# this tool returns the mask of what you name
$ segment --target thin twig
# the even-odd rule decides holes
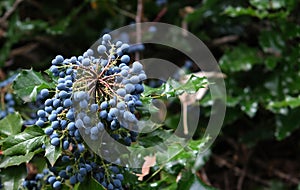
[[[271,172],[276,176],[291,183],[295,185],[298,185],[300,182],[300,180],[295,177],[292,176],[283,172],[278,170],[278,169],[271,168],[272,171]],[[256,159],[254,159],[254,161],[258,166],[263,168],[266,169],[271,169],[267,167],[266,163],[260,160]]]
[[[143,14],[143,0],[138,0],[137,3],[137,12],[135,20],[136,22],[136,44],[140,44],[141,42],[141,26],[140,24],[142,20]],[[135,57],[137,61],[138,60],[140,59],[140,55],[138,51],[135,53]]]
[[[116,6],[112,7],[118,12],[125,16],[126,16],[132,19],[136,19],[136,15],[129,12]]]
[[[213,154],[212,156],[214,160],[215,158],[216,163],[220,165],[220,166],[224,166],[232,170],[238,175],[244,175],[250,179],[257,182],[262,184],[266,186],[270,186],[271,185],[270,182],[264,180],[259,177],[249,173],[247,173],[238,167],[234,166],[233,164],[229,162],[225,159],[219,156]]]
[[[201,168],[199,172],[201,173],[197,173],[201,176],[197,176],[201,178],[203,182],[204,182],[208,185],[211,185],[210,181],[206,173],[204,168]]]
[[[215,39],[212,41],[212,45],[216,46],[231,42],[234,42],[238,40],[239,38],[239,36],[237,35],[227,35],[229,36],[225,36],[220,38]]]
[[[4,26],[5,28],[6,26],[6,22],[8,19],[14,12],[22,1],[25,1],[23,0],[16,0],[10,10],[9,8],[0,19],[0,25]]]
[[[237,186],[237,190],[242,190],[244,179],[245,179],[248,168],[249,159],[252,153],[252,151],[248,152],[247,153],[245,148],[244,148],[246,155],[246,161],[244,163],[243,168],[243,172],[239,178],[238,181]],[[242,147],[243,149],[243,144]]]
[[[225,190],[230,190],[230,186],[228,176],[226,171],[224,174],[224,182]]]
[[[158,14],[156,17],[153,21],[153,22],[157,22],[160,21],[160,20],[166,13],[168,9],[166,8],[168,7],[164,7]]]

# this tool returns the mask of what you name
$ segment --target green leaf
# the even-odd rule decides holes
[[[6,190],[14,190],[19,189],[19,187],[26,176],[27,175],[25,163],[24,165],[11,167],[1,170],[0,177],[2,181],[2,183],[4,187],[3,189]]]
[[[152,88],[148,86],[145,86],[145,91],[144,91],[142,99],[149,99],[149,96],[156,98],[167,97],[165,98],[176,97],[181,94],[184,93],[189,93],[189,94],[197,92],[200,88],[205,88],[205,87],[208,83],[206,78],[204,77],[200,77],[193,75],[191,75],[187,81],[183,84],[173,79],[168,79],[168,81],[157,88]]]
[[[186,172],[182,172],[182,177],[179,181],[177,190],[178,189],[182,189],[196,190],[215,190],[217,189],[207,185],[203,182],[194,174],[188,171],[184,171]]]
[[[257,10],[250,7],[246,8],[242,7],[235,7],[229,6],[225,9],[224,13],[232,17],[238,17],[244,15],[246,15],[260,18],[261,19],[262,19],[268,16],[269,13],[265,10]]]
[[[274,12],[269,12],[268,10],[264,9],[260,9],[249,7],[246,8],[238,6],[239,7],[227,6],[227,7],[223,13],[231,17],[239,17],[244,15],[249,16],[256,17],[260,19],[271,18],[285,18],[288,16],[289,12],[288,10],[286,11],[282,11],[282,10],[272,13]]]
[[[50,144],[49,140],[45,143],[46,145],[46,149],[45,156],[48,160],[52,166],[54,165],[57,160],[61,155],[62,153],[62,149],[58,147],[54,146]]]
[[[141,138],[140,137],[138,143],[142,146],[148,148],[146,147],[151,147],[157,145],[159,143],[163,143],[164,140],[158,136],[148,135],[150,136],[146,136]]]
[[[285,48],[285,40],[281,33],[277,31],[262,31],[260,34],[259,38],[259,42],[262,48],[265,53],[269,53],[273,54],[277,56],[280,56]]]
[[[269,109],[274,108],[280,108],[289,107],[293,109],[299,107],[300,105],[300,96],[296,97],[293,97],[287,96],[286,95],[285,100],[282,101],[270,102],[268,106]]]
[[[22,126],[23,121],[21,117],[18,113],[13,113],[15,114],[11,114],[4,118],[5,119],[0,120],[0,136],[3,137],[7,137],[13,135],[15,135],[21,132]]]
[[[30,163],[34,164],[34,167],[35,165],[38,171],[38,173],[42,173],[44,169],[48,168],[48,163],[44,156],[41,156],[43,155],[39,153],[41,153],[45,151],[45,150],[41,148],[41,149],[36,150],[35,153],[36,154],[30,161]]]
[[[23,131],[23,132],[16,135],[10,136],[5,139],[4,139],[2,148],[4,156],[23,155],[27,154],[30,152],[34,151],[42,146],[42,145],[45,140],[46,136],[41,128],[37,126],[32,126],[27,128]]]
[[[283,7],[285,7],[285,0],[271,0],[273,1],[267,0],[250,0],[250,4],[255,7],[255,8],[260,10],[275,9],[279,9]]]
[[[45,80],[41,73],[33,71],[34,70],[22,70],[16,78],[13,84],[13,88],[16,95],[20,97],[24,102],[30,102],[35,100],[37,95],[38,91],[44,88],[54,88],[53,84]]]
[[[90,178],[87,178],[84,182],[79,184],[79,185],[74,187],[74,190],[87,190],[85,189],[94,190],[103,190],[107,189],[105,188],[93,178],[89,177]]]
[[[229,72],[248,71],[252,69],[253,65],[260,63],[261,59],[258,56],[258,52],[256,48],[252,48],[245,45],[240,45],[239,47],[235,47],[234,49],[227,50],[227,52],[221,57],[220,62],[219,60],[222,70]]]
[[[255,115],[258,109],[258,104],[257,102],[252,100],[253,101],[249,100],[245,100],[241,102],[241,110],[245,112],[249,117],[253,118]]]
[[[294,109],[289,111],[288,115],[276,115],[276,130],[275,135],[278,140],[282,140],[290,135],[291,135],[292,132],[300,127],[300,122],[299,117],[300,113],[300,109],[298,108],[299,109]]]
[[[5,158],[1,160],[0,164],[0,168],[6,168],[12,166],[17,166],[21,164],[31,160],[35,154],[34,152],[31,152],[25,155],[15,156],[9,157],[5,157]]]
[[[59,20],[59,22],[52,26],[47,27],[46,30],[47,33],[53,35],[59,35],[63,34],[70,24],[73,18],[80,12],[87,2],[83,2],[78,6],[73,8],[69,14],[64,17],[64,18]]]

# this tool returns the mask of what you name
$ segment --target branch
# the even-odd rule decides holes
[[[136,22],[136,43],[139,44],[141,43],[141,26],[140,24],[142,20],[143,14],[143,0],[138,0],[137,3],[138,3],[137,6],[137,12],[135,20]],[[140,55],[138,51],[135,53],[135,57],[137,61],[138,60],[140,59]]]
[[[6,22],[8,19],[13,13],[17,8],[22,1],[25,1],[23,0],[16,0],[13,5],[11,9],[8,9],[0,19],[0,25],[4,27],[5,29],[7,24]]]
[[[213,40],[212,43],[213,46],[216,46],[228,43],[229,42],[233,42],[238,40],[239,38],[239,36],[237,35],[230,35],[226,36],[219,38]]]
[[[273,168],[269,168],[266,164],[267,163],[257,159],[254,159],[254,162],[259,166],[265,169],[270,169],[273,174],[279,178],[280,178],[289,182],[295,185],[298,185],[300,182],[300,180],[295,177],[292,176],[283,172],[278,170],[278,169]]]
[[[155,22],[159,22],[161,18],[165,15],[168,9],[166,8],[168,7],[164,7],[158,14],[154,20],[152,21]]]
[[[252,175],[254,174],[247,173],[238,167],[235,166],[231,163],[227,161],[227,160],[216,155],[212,155],[213,158],[219,166],[224,166],[232,170],[238,175],[244,175],[250,179],[257,182],[262,184],[266,186],[270,186],[271,185],[270,182],[266,181],[262,179],[258,176]]]

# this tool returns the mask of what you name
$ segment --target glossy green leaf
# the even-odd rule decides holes
[[[33,71],[34,70],[22,70],[16,78],[13,84],[13,88],[16,95],[20,97],[24,102],[30,102],[35,100],[37,95],[38,91],[44,88],[53,88],[53,84],[52,84],[45,80],[45,79],[41,74],[41,73]]]
[[[25,164],[23,164],[19,166],[15,166],[4,169],[1,170],[0,175],[4,188],[2,189],[7,190],[15,190],[19,189],[19,188],[26,176],[27,175],[26,168]]]
[[[0,120],[0,138],[3,137],[7,137],[13,135],[15,135],[21,132],[23,121],[19,113],[13,113],[15,114],[11,114],[4,118],[5,119]]]
[[[3,154],[6,156],[20,155],[24,155],[34,151],[42,146],[46,138],[46,136],[41,128],[37,126],[30,126],[32,127],[27,127],[23,132],[16,135],[10,136],[3,141],[3,147],[2,145]]]
[[[54,146],[50,144],[49,140],[47,140],[46,145],[45,153],[45,157],[46,157],[52,166],[54,165],[57,160],[61,155],[62,153],[62,149],[58,147]]]
[[[185,83],[181,83],[173,79],[170,79],[166,81],[168,82],[162,84],[161,86],[157,88],[153,88],[146,86],[143,95],[142,99],[145,98],[152,97],[156,98],[167,97],[165,98],[176,97],[181,94],[184,93],[189,93],[189,94],[197,92],[200,88],[204,88],[208,83],[206,78],[204,77],[200,77],[193,75],[191,75]]]
[[[17,156],[5,157],[1,160],[0,164],[0,168],[6,168],[12,166],[17,166],[23,163],[30,161],[33,157],[35,153],[33,152],[31,152],[27,154],[23,156],[24,155]]]

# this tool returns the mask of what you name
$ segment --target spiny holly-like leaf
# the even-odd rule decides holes
[[[0,121],[0,138],[2,137],[6,137],[20,133],[22,128],[22,124],[23,122],[21,117],[18,113],[14,113],[14,114],[9,115]]]
[[[56,147],[50,144],[49,139],[46,143],[46,149],[45,156],[48,160],[52,166],[53,166],[59,157],[60,157],[62,153],[62,149],[58,147]]]
[[[205,88],[205,87],[208,83],[206,78],[193,75],[191,75],[187,81],[183,84],[173,79],[169,79],[168,81],[157,88],[152,88],[147,86],[145,87],[145,91],[142,98],[146,98],[147,100],[147,97],[152,96],[156,97],[156,96],[169,98],[170,97],[175,97],[184,93],[195,93],[201,88]]]
[[[44,88],[54,88],[53,84],[52,84],[45,80],[41,73],[33,71],[34,70],[22,70],[18,75],[13,83],[13,87],[15,94],[21,98],[24,102],[30,102],[35,100],[38,91]]]
[[[3,149],[3,155],[8,156],[20,155],[24,155],[34,151],[42,146],[42,145],[46,138],[46,136],[41,128],[37,126],[32,126],[27,128],[23,131],[24,132],[11,136],[7,137],[3,142],[2,151]]]

